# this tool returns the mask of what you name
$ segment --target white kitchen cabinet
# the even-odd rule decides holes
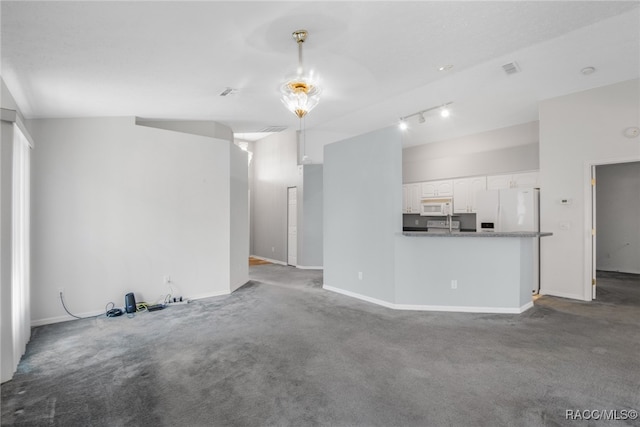
[[[514,174],[512,180],[515,188],[539,188],[539,173],[536,171],[530,172]]]
[[[453,180],[441,180],[439,181],[435,181],[423,182],[421,185],[421,197],[453,197]]]
[[[487,189],[487,180],[485,176],[480,176],[478,177],[473,177],[457,179],[453,181],[453,209],[454,213],[472,213],[476,212],[476,196],[478,191]]]
[[[402,187],[402,213],[404,214],[409,213],[408,210],[408,205],[409,201],[408,194],[408,185],[404,184]]]
[[[507,175],[501,175],[487,176],[487,189],[492,190],[497,190],[502,189],[511,188],[511,179],[512,175],[511,174]]]
[[[416,183],[412,184],[403,184],[403,214],[415,214],[420,213],[421,185],[420,183]]]
[[[492,190],[511,188],[535,188],[539,187],[538,178],[538,171],[527,172],[511,174],[488,176],[487,179],[487,189]]]

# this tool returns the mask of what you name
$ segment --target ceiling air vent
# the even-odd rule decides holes
[[[224,97],[225,97],[229,95],[232,95],[237,93],[237,89],[231,88],[232,87],[227,87],[218,95]]]
[[[513,74],[520,72],[520,68],[516,62],[512,62],[510,63],[504,64],[502,67],[506,74],[510,75]]]
[[[263,133],[274,133],[281,132],[287,129],[287,126],[268,126],[256,132]]]

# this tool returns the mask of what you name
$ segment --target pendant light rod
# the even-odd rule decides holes
[[[293,31],[292,35],[298,46],[298,73],[303,75],[303,48],[302,46],[305,41],[308,34],[307,30],[302,30]]]

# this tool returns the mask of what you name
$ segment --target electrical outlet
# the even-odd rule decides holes
[[[358,278],[359,280],[363,280],[363,272],[358,272]]]
[[[171,283],[171,276],[169,275],[165,275],[163,279],[164,280],[164,284],[168,284]]]
[[[58,287],[57,290],[57,295],[59,296],[61,293],[64,294],[64,288],[62,287]]]
[[[275,247],[273,247],[271,248],[272,252],[275,252]]]
[[[455,280],[451,280],[451,289],[457,289],[457,284],[458,286],[457,280],[453,279]]]

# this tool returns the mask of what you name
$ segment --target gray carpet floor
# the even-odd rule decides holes
[[[322,290],[322,272],[272,265],[251,267],[251,282],[229,296],[206,299],[152,313],[140,313],[133,317],[83,319],[34,328],[32,338],[13,380],[1,385],[2,426],[40,426],[543,426],[640,425],[639,420],[598,421],[567,421],[566,410],[640,410],[640,276],[601,272],[598,302],[587,303],[543,296],[536,300],[535,307],[520,315],[504,315],[395,311]]]

